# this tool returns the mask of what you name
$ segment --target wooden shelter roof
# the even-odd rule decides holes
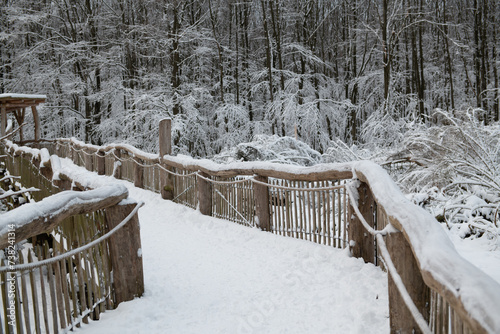
[[[36,106],[41,103],[45,102],[47,98],[46,95],[19,94],[11,93],[6,93],[4,94],[0,94],[0,106],[3,110],[4,107],[8,113],[19,109],[29,107]]]
[[[31,107],[32,112],[35,125],[35,140],[40,140],[40,121],[37,109],[36,110],[37,105],[46,101],[47,97],[43,95],[19,94],[13,93],[0,94],[0,137],[5,136],[7,131],[7,124],[8,118],[7,114],[10,112],[14,113],[16,119],[20,127],[24,120],[24,112],[26,107]],[[19,134],[21,142],[23,139],[23,134],[21,128]]]

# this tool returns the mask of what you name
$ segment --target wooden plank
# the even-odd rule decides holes
[[[83,252],[85,255],[86,261],[85,261],[88,280],[87,287],[87,300],[91,311],[94,311],[94,306],[97,302],[96,298],[96,285],[95,268],[94,261],[91,248]],[[88,230],[89,225],[93,225],[93,221],[84,225],[81,225],[84,238],[86,244],[92,241],[91,237]],[[99,312],[92,312],[92,320],[99,320]]]
[[[14,284],[16,288],[15,291],[15,295],[16,315],[16,327],[17,333],[22,333],[24,332],[24,328],[22,319],[23,317],[23,313],[21,305],[21,296],[19,280],[17,276],[17,274],[16,274],[12,277],[14,277]]]
[[[296,181],[290,181],[291,185],[294,189],[292,193],[293,203],[293,211],[295,231],[296,231],[295,236],[297,238],[303,238],[303,236],[301,228],[301,223],[299,219],[298,211],[298,207],[299,203],[297,195],[297,189]]]
[[[72,308],[73,306],[72,315],[72,319],[79,319],[79,315],[81,314],[81,308],[79,312],[77,301],[77,293],[76,291],[78,286],[77,277],[75,277],[75,269],[74,258],[72,257],[68,259],[69,283],[70,296],[72,300]],[[72,242],[70,242],[68,246],[69,250],[73,249],[78,247],[79,245],[75,237],[75,229],[71,229],[71,236]],[[76,326],[80,328],[80,321],[82,320],[77,320]]]
[[[282,203],[284,207],[286,214],[285,219],[286,217],[286,222],[287,236],[292,237],[293,237],[294,230],[291,219],[291,212],[290,214],[291,208],[291,204],[290,191],[286,190],[284,190],[283,195],[283,199],[284,203]],[[288,187],[290,186],[289,182],[285,181],[284,179],[284,184]]]
[[[55,290],[56,297],[58,306],[57,310],[59,317],[61,329],[67,328],[66,327],[66,320],[64,303],[62,294],[62,290],[61,279],[62,281],[61,273],[60,262],[55,262],[52,266],[54,272]],[[58,254],[56,251],[56,255]]]
[[[21,272],[20,278],[21,282],[22,301],[23,307],[23,312],[25,323],[26,332],[31,333],[30,313],[29,310],[29,298],[27,290],[26,281],[26,274]],[[24,256],[20,250],[18,252],[19,263],[21,264],[25,263]]]
[[[35,323],[35,329],[37,334],[41,334],[42,333],[41,329],[40,318],[40,311],[39,309],[40,307],[38,299],[35,276],[35,270],[30,270],[29,274],[30,278],[30,283],[32,294],[32,304]],[[28,263],[33,263],[33,258],[31,249],[28,249]]]
[[[59,331],[58,316],[56,298],[55,294],[56,294],[55,284],[54,280],[56,280],[52,274],[52,265],[47,265],[47,274],[50,296],[52,312],[52,322],[54,333],[58,333]],[[47,243],[45,240],[44,245],[44,250],[45,258],[50,258],[49,248]]]
[[[314,190],[313,192],[309,192],[310,194],[310,200],[311,198],[310,205],[311,205],[310,210],[312,214],[312,241],[316,243],[317,243],[318,233],[317,219],[316,208],[316,193]],[[314,188],[313,184],[309,183],[309,188]]]
[[[40,266],[39,269],[40,285],[41,295],[42,315],[43,313],[44,326],[45,332],[49,332],[48,308],[48,299],[46,293],[43,269],[45,268],[47,272],[48,270],[47,266]],[[39,245],[41,246],[38,246],[38,256],[39,260],[40,260],[44,259],[43,254],[43,246]]]
[[[4,321],[3,325],[4,331],[6,334],[10,333],[9,326],[9,322],[11,321],[10,316],[9,318],[10,313],[8,310],[9,306],[8,295],[8,285],[7,277],[8,273],[4,272],[0,274],[0,278],[3,283],[4,284],[0,284],[2,298],[3,306],[3,317]],[[4,259],[0,259],[0,263],[2,267],[6,266],[5,261]]]
[[[66,319],[68,326],[72,324],[72,317],[69,299],[69,292],[67,278],[68,274],[67,269],[67,259],[66,259],[59,261],[61,271],[62,295],[66,311]],[[62,254],[65,252],[63,241],[59,245],[59,253]],[[72,266],[68,265],[68,269],[70,271]],[[71,259],[68,260],[71,261]]]
[[[84,260],[81,253],[76,254],[76,263],[75,263],[77,275],[78,294],[77,299],[80,305],[80,315],[83,315],[87,307],[87,303],[85,289],[85,275],[84,270],[82,267],[82,263]],[[74,228],[74,239],[76,240],[78,247],[83,246],[85,241],[81,237],[77,228]],[[82,316],[82,321],[84,324],[88,324],[88,315]]]

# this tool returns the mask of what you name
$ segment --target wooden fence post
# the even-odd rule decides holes
[[[212,186],[210,182],[203,179],[199,177],[197,177],[198,200],[200,212],[205,215],[212,216]],[[203,177],[209,178],[208,174],[201,172],[198,173]]]
[[[351,203],[349,206],[349,211],[348,215],[350,219],[348,228],[349,242],[351,253],[354,257],[363,258],[365,262],[375,263],[375,239],[364,227],[352,208]],[[369,226],[374,227],[375,220],[374,217],[375,203],[371,191],[366,183],[362,182],[361,183],[358,189],[358,207],[361,213],[369,225]]]
[[[159,123],[159,148],[160,158],[161,158],[165,155],[171,155],[172,151],[171,142],[171,119],[162,119]]]
[[[159,124],[159,147],[160,163],[164,168],[168,169],[167,165],[163,163],[163,159],[164,155],[172,155],[171,136],[171,119],[162,119]],[[160,170],[160,192],[163,199],[173,200],[174,194],[173,190],[174,184],[173,175],[163,170]]]
[[[120,161],[121,157],[121,153],[120,149],[114,149],[115,160],[114,161],[113,176],[117,179],[121,179],[122,175],[121,170],[122,172],[122,162]]]
[[[413,301],[426,321],[429,321],[430,309],[430,292],[424,282],[417,263],[412,252],[412,250],[402,232],[397,232],[386,235],[385,239],[386,245],[392,261],[406,288]],[[390,324],[391,333],[421,333],[420,329],[416,323],[411,313],[404,302],[393,280],[391,274],[388,274],[388,281]]]
[[[267,186],[257,183],[253,183],[254,191],[254,197],[256,212],[256,216],[258,219],[258,224],[262,231],[271,231],[270,220],[269,195],[269,191]],[[254,180],[267,183],[269,178],[257,175]]]
[[[87,148],[83,148],[82,151],[82,152],[84,155],[84,160],[85,168],[89,171],[93,171],[93,155],[91,150]]]
[[[144,279],[139,219],[136,213],[129,222],[113,235],[109,239],[109,245],[111,264],[113,272],[113,284],[115,296],[115,307],[122,302],[131,300],[142,295],[144,291]],[[105,212],[109,230],[118,225],[135,208],[136,204],[118,204],[118,205],[107,208]]]
[[[134,176],[134,186],[139,188],[143,188],[144,184],[144,170],[143,165],[142,167],[143,161],[139,158],[136,157],[133,159],[135,163]]]
[[[98,151],[97,154],[97,171],[98,175],[105,175],[105,153],[102,151]]]

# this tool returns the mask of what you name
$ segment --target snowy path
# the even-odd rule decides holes
[[[198,212],[162,199],[158,194],[133,187],[130,183],[96,175],[73,165],[67,171],[73,178],[95,187],[110,182],[123,182],[129,189],[131,197],[146,203],[139,211],[145,279],[145,293],[143,297],[120,305],[116,310],[105,312],[100,320],[84,326],[76,332],[82,333],[343,333],[389,333],[387,277],[381,270],[358,259],[348,257],[345,251],[290,238],[286,238],[202,215]]]

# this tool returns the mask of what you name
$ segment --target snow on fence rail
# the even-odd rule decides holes
[[[348,247],[353,255],[382,266],[389,271],[389,291],[391,332],[476,333],[500,333],[500,286],[459,255],[435,219],[428,213],[407,200],[385,171],[380,166],[368,161],[338,164],[328,164],[306,167],[289,166],[259,162],[220,165],[210,161],[170,155],[170,143],[165,133],[166,121],[161,121],[160,129],[160,154],[149,154],[127,145],[94,146],[72,139],[60,139],[43,142],[51,153],[72,159],[75,163],[101,175],[111,175],[131,181],[137,186],[159,191],[163,197],[200,210],[204,214],[220,217],[282,235],[304,239],[341,248]]]
[[[65,332],[88,322],[89,318],[97,320],[102,312],[116,307],[120,302],[130,300],[142,294],[144,290],[142,260],[138,252],[141,247],[137,211],[140,205],[127,200],[128,192],[124,186],[109,186],[87,191],[63,191],[49,183],[40,174],[53,177],[54,173],[49,163],[40,164],[43,154],[24,149],[7,156],[5,161],[8,169],[13,170],[24,176],[34,175],[21,181],[38,187],[49,196],[7,212],[0,216],[0,246],[5,255],[0,262],[0,333],[52,333]],[[31,239],[32,246],[19,251],[17,246],[27,239]],[[58,187],[71,185],[71,181],[66,178],[65,182],[58,180]]]

